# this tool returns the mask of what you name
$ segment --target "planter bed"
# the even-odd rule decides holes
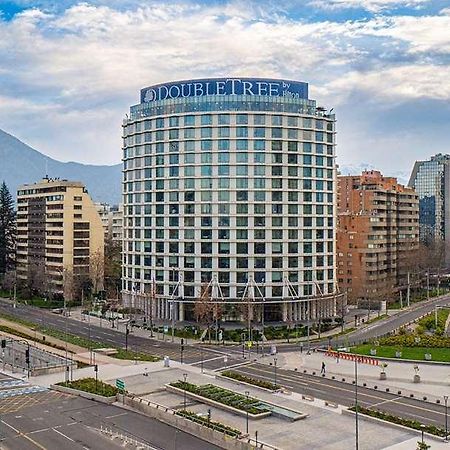
[[[258,379],[241,374],[233,371],[228,370],[220,373],[220,377],[228,379],[260,388],[261,388],[267,391],[274,392],[281,389],[281,385],[276,385],[270,382]]]
[[[182,395],[186,394],[189,397],[204,403],[233,412],[242,416],[249,415],[252,419],[257,419],[269,416],[271,412],[268,408],[261,405],[259,400],[239,394],[234,393],[233,391],[209,384],[200,386],[189,383],[184,383],[183,380],[166,385],[166,390]]]
[[[358,413],[373,418],[384,421],[389,422],[393,424],[412,429],[419,431],[423,430],[421,427],[422,423],[416,420],[402,418],[391,414],[375,410],[368,409],[363,407],[358,407]],[[445,429],[437,427],[433,425],[426,425],[423,429],[424,432],[434,436],[443,437],[445,436]],[[355,412],[355,407],[350,407],[349,411]]]
[[[219,431],[227,435],[234,437],[239,437],[243,434],[240,430],[233,428],[216,421],[211,421],[204,417],[199,416],[195,413],[191,411],[177,411],[176,414],[177,415],[206,427],[214,430]]]

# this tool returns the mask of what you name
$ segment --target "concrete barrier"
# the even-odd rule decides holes
[[[117,394],[121,403],[145,415],[172,426],[183,431],[198,437],[212,444],[228,450],[250,450],[255,447],[238,439],[196,423],[175,414],[174,410],[154,404],[143,399],[125,396],[124,399],[122,394]]]

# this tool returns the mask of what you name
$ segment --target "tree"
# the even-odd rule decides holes
[[[15,264],[15,249],[16,227],[16,217],[14,207],[14,201],[5,182],[0,185],[0,276],[13,269]]]
[[[121,246],[120,242],[114,241],[109,234],[108,234],[105,240],[104,255],[104,266],[105,290],[108,298],[119,298],[119,292],[121,288],[121,273],[122,269],[121,264]]]

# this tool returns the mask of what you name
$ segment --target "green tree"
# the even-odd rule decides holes
[[[14,268],[15,260],[15,249],[16,227],[16,217],[14,207],[14,200],[5,182],[0,185],[0,276],[2,276],[6,273]]]

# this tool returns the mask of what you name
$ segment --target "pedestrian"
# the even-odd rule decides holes
[[[322,362],[321,370],[321,374],[325,374],[326,370],[326,367],[324,362]]]
[[[337,354],[336,358],[337,356],[337,361],[335,362],[339,363],[340,355],[339,351],[338,350]]]
[[[301,343],[300,346],[300,352],[303,353],[303,343]]]

